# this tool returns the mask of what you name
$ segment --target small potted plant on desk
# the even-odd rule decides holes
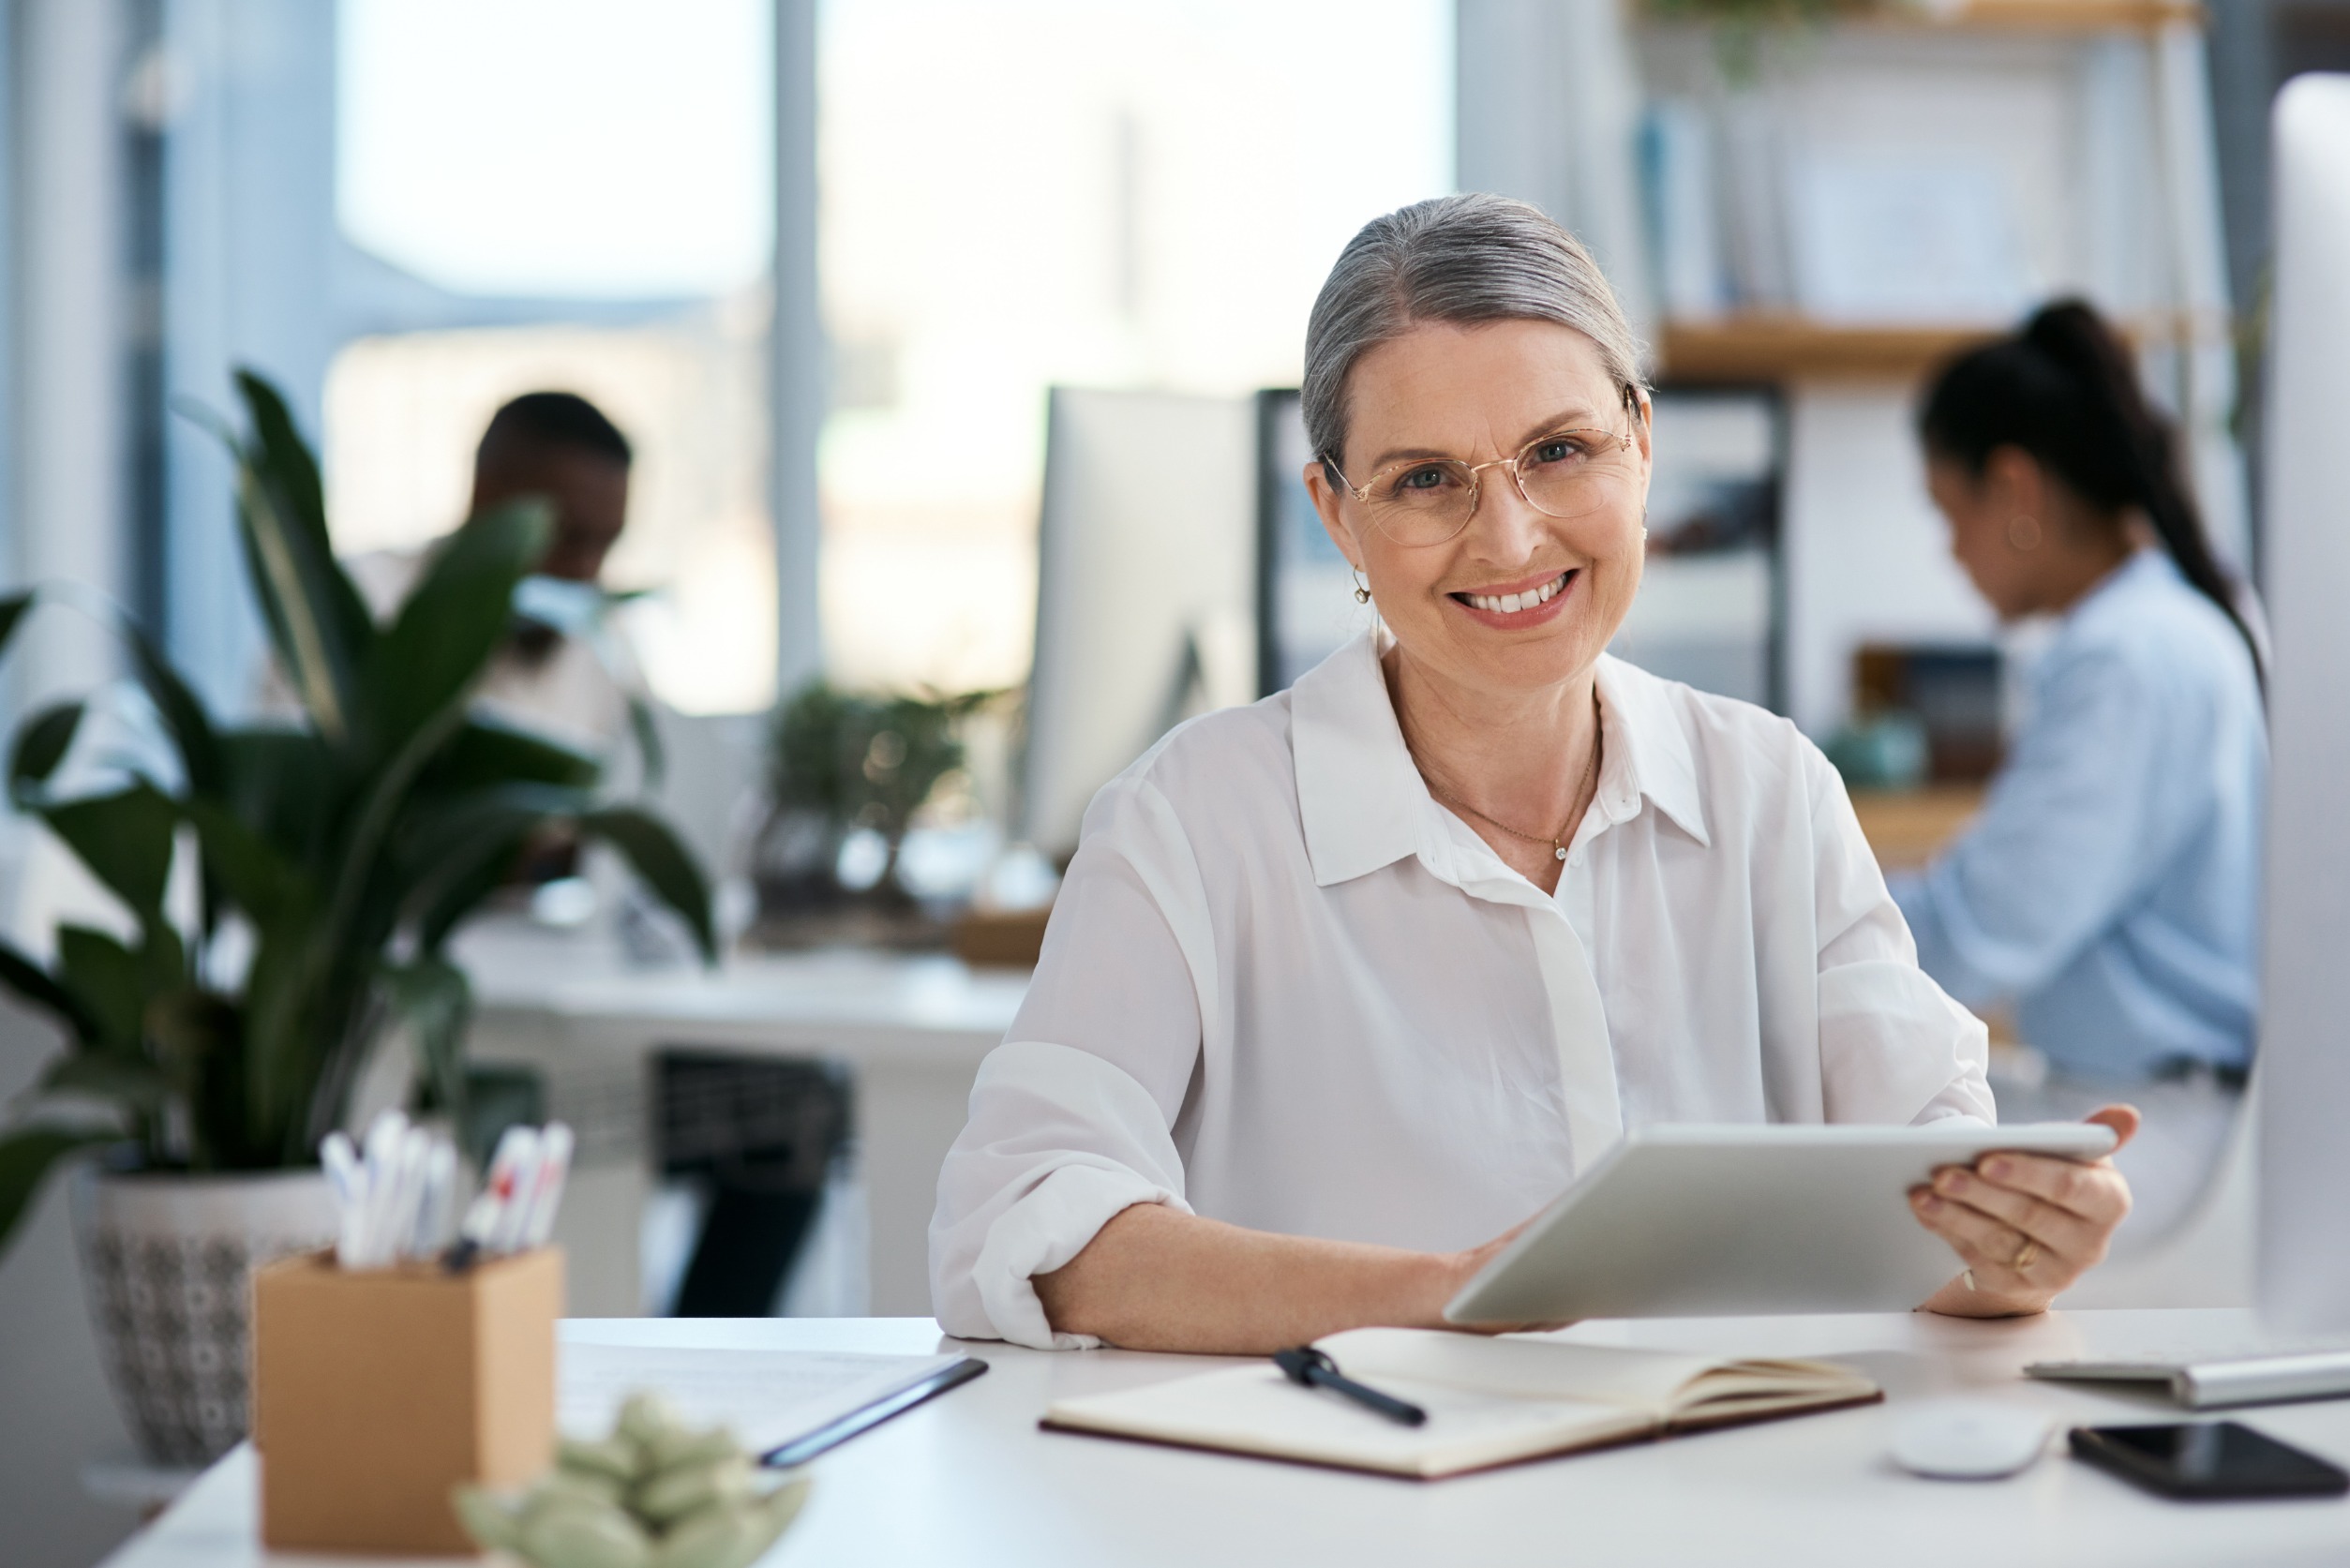
[[[100,792],[52,789],[86,712],[82,701],[42,708],[19,725],[7,762],[11,800],[43,823],[127,913],[120,932],[61,924],[49,966],[0,945],[0,983],[64,1026],[66,1047],[0,1127],[0,1247],[51,1169],[77,1153],[103,1152],[75,1194],[84,1275],[113,1386],[147,1458],[162,1464],[202,1464],[238,1441],[246,1426],[247,1274],[258,1261],[332,1239],[334,1213],[316,1160],[319,1140],[344,1121],[357,1072],[386,1025],[403,1023],[419,1052],[419,1105],[451,1114],[461,1109],[469,986],[444,951],[453,929],[498,886],[528,837],[557,825],[613,845],[692,932],[706,958],[715,952],[705,878],[668,828],[644,811],[600,796],[598,762],[473,714],[472,688],[511,628],[513,593],[547,545],[546,509],[527,502],[476,515],[449,538],[394,620],[379,627],[333,556],[316,461],[273,387],[247,372],[237,378],[250,427],[222,433],[236,457],[240,531],[251,588],[301,714],[282,724],[232,727],[217,721],[146,639],[109,609],[168,743],[168,765],[125,765]],[[0,651],[40,602],[64,590],[40,589],[0,598]],[[194,900],[166,898],[176,874]]]
[[[964,722],[1005,694],[996,691],[878,694],[843,692],[819,679],[803,687],[781,708],[771,731],[767,785],[771,810],[754,854],[761,918],[754,935],[766,946],[786,948],[842,942],[897,948],[944,947],[950,927],[907,890],[898,875],[901,852],[917,815],[965,766]],[[843,880],[844,850],[859,833],[879,857],[864,874]]]

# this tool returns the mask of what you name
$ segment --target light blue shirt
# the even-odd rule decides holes
[[[2183,578],[2165,553],[2148,548],[2116,570],[2073,607],[2030,677],[2030,711],[1977,820],[1926,872],[1889,879],[1928,974],[1969,1007],[2013,1001],[2020,1035],[2061,1069],[2085,1076],[2143,1078],[2169,1058],[2247,1065],[2255,1030],[2260,851],[2268,751],[2260,692],[2245,640],[2223,612]]]

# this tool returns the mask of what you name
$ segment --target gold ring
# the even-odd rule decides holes
[[[2013,1272],[2022,1274],[2035,1262],[2041,1250],[2036,1240],[2027,1237],[2009,1266]]]

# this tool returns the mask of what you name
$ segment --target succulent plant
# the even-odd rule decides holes
[[[540,1568],[746,1568],[778,1541],[805,1501],[811,1484],[804,1476],[778,1481],[764,1472],[726,1428],[692,1428],[658,1396],[639,1393],[625,1402],[611,1436],[595,1441],[563,1440],[553,1470],[520,1494],[503,1495],[480,1486],[460,1486],[453,1497],[457,1516],[469,1533],[486,1549],[515,1554]]]

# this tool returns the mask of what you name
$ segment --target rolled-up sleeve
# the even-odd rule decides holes
[[[1918,965],[1915,944],[1886,886],[1839,777],[1817,752],[1809,752],[1816,865],[1816,913],[1819,940],[1817,1004],[1824,1099],[1831,1121],[1923,1124],[1953,1116],[1996,1122],[1996,1106],[1987,1083],[1988,1030]]]
[[[1057,899],[1030,992],[1005,1041],[982,1063],[970,1098],[968,1121],[944,1161],[929,1241],[934,1302],[942,1328],[961,1337],[1002,1338],[1037,1348],[1086,1349],[1094,1339],[1052,1330],[1031,1280],[1071,1261],[1111,1217],[1134,1203],[1160,1202],[1187,1211],[1182,1163],[1172,1131],[1200,1057],[1204,993],[1212,987],[1212,947],[1197,867],[1175,813],[1146,779],[1130,773],[1106,788],[1088,811],[1080,847]]]

